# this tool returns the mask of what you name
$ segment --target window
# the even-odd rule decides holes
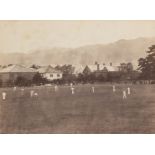
[[[57,74],[57,77],[60,77],[60,74]]]
[[[53,77],[53,74],[50,74],[50,77]]]

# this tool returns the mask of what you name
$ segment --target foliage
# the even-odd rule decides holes
[[[91,74],[91,71],[89,67],[87,65],[83,71],[83,73],[86,77],[87,76]]]
[[[149,47],[149,51],[147,51],[147,56],[144,58],[140,58],[138,61],[139,65],[138,63],[139,68],[138,68],[141,72],[141,78],[143,79],[150,80],[155,78],[155,45],[151,45],[153,46]]]
[[[38,85],[47,83],[47,80],[44,78],[38,73],[36,73],[33,78],[32,81],[32,83]]]
[[[32,81],[20,76],[16,78],[18,79],[15,80],[15,85],[20,86],[31,86],[32,82]]]
[[[30,68],[37,69],[41,68],[39,67],[41,66],[33,64]]]
[[[0,78],[0,87],[2,87],[2,80]]]

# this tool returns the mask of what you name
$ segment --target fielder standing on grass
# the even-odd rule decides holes
[[[131,93],[131,91],[129,87],[127,89],[128,95],[132,94]]]
[[[73,87],[73,83],[70,83],[70,87],[72,88]]]
[[[123,99],[126,99],[127,97],[126,92],[127,91],[123,90]]]
[[[58,90],[58,86],[56,85],[54,87],[56,93]]]
[[[35,90],[31,90],[30,92],[30,96],[33,97],[34,91]]]
[[[13,90],[16,91],[16,87],[14,86]]]
[[[21,90],[21,94],[23,97],[24,93],[24,88],[22,88]]]
[[[71,88],[72,95],[75,93],[74,90],[76,88],[72,87]]]
[[[96,92],[95,91],[94,85],[92,88],[92,93]]]
[[[34,96],[37,97],[38,95],[37,91],[36,93],[35,91]]]
[[[115,85],[113,85],[113,92],[117,91],[116,90]]]
[[[6,92],[2,92],[2,99],[5,100],[6,98]]]

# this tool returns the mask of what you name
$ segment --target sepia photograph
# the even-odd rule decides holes
[[[3,134],[155,134],[155,20],[4,20],[0,20],[0,133]]]

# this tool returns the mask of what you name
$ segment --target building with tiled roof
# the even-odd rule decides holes
[[[13,83],[15,82],[18,77],[21,77],[28,80],[32,80],[34,76],[37,72],[37,71],[31,68],[26,67],[21,65],[12,65],[8,66],[4,68],[0,69],[0,79],[3,85],[7,85],[8,82]]]
[[[50,81],[60,79],[62,78],[63,74],[61,71],[57,70],[51,66],[50,65],[48,66],[44,66],[40,68],[37,70],[41,75],[44,79],[45,78]]]

